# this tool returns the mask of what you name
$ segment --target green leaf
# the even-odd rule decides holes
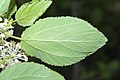
[[[74,64],[74,63],[78,62],[83,59],[87,56],[93,53],[104,45],[107,40],[104,35],[91,25],[85,21],[77,18],[69,17],[58,17],[52,18],[53,17],[49,18],[41,19],[38,21],[33,25],[27,29],[26,29],[22,35],[22,39],[21,43],[22,47],[28,55],[33,56],[34,56],[49,64],[59,66]]]
[[[32,62],[30,63],[24,63],[16,64],[14,65],[10,68],[5,69],[2,73],[1,71],[0,77],[0,80],[65,80],[61,75],[49,69],[43,65],[40,65]]]
[[[3,14],[7,12],[10,2],[10,0],[0,0],[0,16],[4,15]]]
[[[17,11],[17,8],[15,0],[11,0],[7,14],[6,13],[6,18],[10,19],[13,14]]]
[[[23,4],[16,13],[15,17],[18,24],[22,26],[29,26],[34,23],[36,19],[37,19],[45,12],[47,8],[51,5],[52,1],[48,0],[41,0],[43,1],[35,0],[37,1],[34,0],[33,1]]]

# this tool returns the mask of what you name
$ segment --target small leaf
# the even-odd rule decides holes
[[[21,43],[22,47],[28,55],[33,56],[34,56],[49,64],[58,66],[69,65],[76,63],[83,59],[87,56],[93,53],[104,45],[107,40],[105,36],[95,28],[91,25],[85,21],[77,18],[69,17],[56,17],[54,18],[49,18],[41,19],[38,21],[33,25],[27,29],[26,29],[22,35],[22,39]]]
[[[0,0],[0,16],[4,15],[3,14],[7,12],[10,2],[10,0]]]
[[[36,63],[31,62],[29,63],[22,63],[13,65],[11,68],[8,68],[2,72],[1,72],[0,76],[0,80],[65,80],[61,75],[49,69],[43,65],[36,64]]]
[[[41,0],[43,1],[35,0],[37,1],[34,0],[33,1],[26,3],[21,6],[17,12],[15,16],[17,23],[22,26],[29,26],[34,23],[36,19],[37,19],[45,12],[47,8],[51,5],[52,1],[48,0]]]
[[[6,13],[6,18],[10,19],[13,14],[17,11],[17,8],[15,0],[11,0],[7,14]]]

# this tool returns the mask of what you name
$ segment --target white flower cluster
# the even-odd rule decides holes
[[[21,49],[20,44],[13,41],[8,42],[6,39],[10,36],[14,35],[13,34],[13,30],[11,29],[15,28],[9,24],[8,20],[6,18],[3,22],[1,17],[0,20],[0,68],[3,68],[4,70],[4,68],[12,66],[14,64],[19,63],[23,61],[28,61],[28,59],[23,50]]]
[[[0,18],[0,39],[7,39],[9,37],[6,35],[4,34],[8,34],[9,36],[12,35],[13,35],[13,30],[11,30],[15,27],[11,26],[11,23],[10,25],[7,19],[2,20],[1,16]]]
[[[13,64],[20,63],[22,61],[28,61],[27,55],[26,57],[25,54],[23,50],[22,51],[19,43],[12,42],[14,41],[8,42],[5,41],[0,43],[1,44],[3,45],[0,45],[0,68],[3,68],[12,66]]]

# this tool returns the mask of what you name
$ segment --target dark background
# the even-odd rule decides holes
[[[120,62],[119,64],[120,56],[120,16],[120,0],[53,0],[53,4],[51,6],[42,17],[42,18],[50,16],[75,16],[79,18],[81,18],[87,21],[93,25],[106,35],[106,36],[108,39],[109,40],[105,46],[100,49],[95,53],[91,55],[77,64],[66,67],[56,67],[48,65],[44,63],[42,64],[44,64],[50,68],[58,72],[64,76],[65,76],[66,80],[120,80]],[[15,35],[16,35],[20,36],[22,28],[21,27],[17,27],[15,30]],[[18,7],[24,3],[31,0],[16,0]],[[32,61],[34,60],[35,62],[42,63],[40,60],[33,58],[30,57],[29,60]]]

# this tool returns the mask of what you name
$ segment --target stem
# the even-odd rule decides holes
[[[22,38],[14,36],[8,35],[7,33],[3,32],[6,36],[13,38],[13,39],[22,40]]]
[[[8,36],[10,37],[18,40],[22,40],[22,38],[14,36]]]
[[[12,23],[17,22],[17,20],[13,20],[15,21],[12,21]]]

